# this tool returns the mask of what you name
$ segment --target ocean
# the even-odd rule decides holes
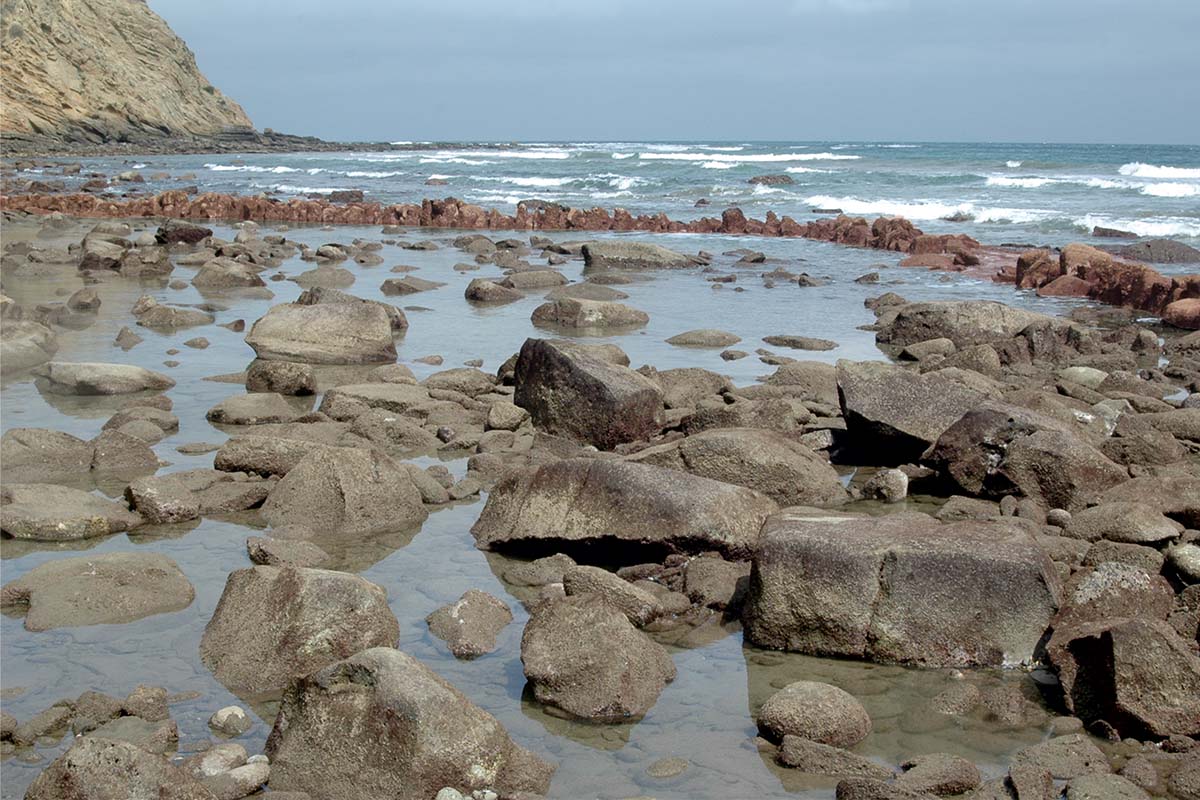
[[[295,197],[359,188],[369,200],[394,203],[449,196],[511,213],[522,200],[539,200],[580,207],[623,207],[635,213],[665,213],[675,219],[695,219],[734,205],[759,218],[769,210],[803,221],[814,218],[813,209],[837,209],[860,216],[902,215],[929,232],[964,232],[988,244],[1015,242],[1057,245],[1089,236],[1094,225],[1115,228],[1147,237],[1170,237],[1200,245],[1200,146],[1048,144],[831,142],[596,142],[439,145],[403,142],[404,151],[170,156],[148,157],[143,160],[88,159],[85,165],[109,174],[135,166],[145,174],[169,172],[170,180],[147,181],[147,190],[178,188],[180,175],[203,191]],[[781,174],[792,182],[780,185],[751,184],[751,177]]]

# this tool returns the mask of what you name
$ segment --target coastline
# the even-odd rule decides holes
[[[1109,305],[1133,308],[1163,317],[1168,324],[1187,329],[1200,329],[1200,274],[1166,276],[1144,264],[1123,260],[1088,245],[1070,244],[1055,257],[1051,249],[985,245],[965,234],[927,234],[903,217],[880,216],[873,221],[842,214],[805,223],[768,211],[762,220],[748,217],[738,207],[726,208],[720,216],[684,221],[671,219],[664,213],[635,215],[621,208],[570,208],[559,204],[535,201],[519,203],[513,216],[453,198],[423,200],[421,204],[337,203],[322,199],[280,201],[264,197],[208,193],[192,196],[180,189],[118,201],[89,194],[39,194],[0,196],[0,211],[102,218],[168,218],[236,222],[241,221],[335,225],[365,225],[476,230],[684,233],[800,238],[907,254],[900,266],[962,272],[977,278],[1034,289],[1049,296],[1085,297]]]

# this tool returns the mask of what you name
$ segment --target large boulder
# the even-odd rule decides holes
[[[621,443],[649,438],[659,431],[658,416],[662,406],[662,392],[653,382],[635,371],[600,357],[593,349],[547,339],[526,339],[516,362],[514,403],[528,411],[537,427],[550,433],[608,449]]]
[[[634,627],[625,614],[597,594],[582,594],[540,605],[534,609],[522,637],[521,656],[525,674],[538,701],[559,708],[573,716],[596,721],[615,721],[643,716],[654,704],[662,690],[676,675],[675,665],[665,648]]]
[[[1064,637],[1057,632],[1050,653],[1053,665],[1064,677],[1064,698],[1072,712],[1088,723],[1103,719],[1123,736],[1141,738],[1162,738],[1173,735],[1200,736],[1200,660],[1169,624],[1159,619],[1135,617],[1111,617],[1091,623],[1073,626]]]
[[[122,505],[81,490],[58,485],[34,483],[5,485],[0,492],[0,531],[15,538],[48,541],[68,541],[103,536],[133,529],[142,524],[142,517]]]
[[[923,457],[924,462],[937,470],[956,489],[966,494],[997,499],[1010,494],[1028,497],[1046,508],[1081,509],[1101,492],[1126,480],[1127,471],[1088,443],[1080,431],[1073,430],[1057,420],[1023,408],[994,403],[985,403],[966,413],[945,429]]]
[[[563,297],[538,306],[534,311],[531,317],[533,324],[541,327],[579,329],[628,328],[646,325],[650,316],[643,311],[615,302],[594,301]]]
[[[407,470],[379,452],[361,448],[334,448],[317,446],[295,464],[269,494],[262,508],[263,517],[274,526],[302,524],[334,533],[348,534],[410,527],[422,523],[427,516],[420,495]]]
[[[782,506],[795,505],[820,506],[837,505],[846,501],[847,493],[837,473],[827,460],[802,444],[774,431],[744,428],[721,428],[698,433],[670,443],[645,449],[630,457],[632,461],[683,470],[692,474],[750,488],[768,496]]]
[[[57,559],[37,566],[20,577],[5,584],[0,592],[0,606],[10,612],[26,610],[25,625],[27,630],[36,631],[85,625],[125,623],[156,614],[182,610],[190,605],[194,597],[193,587],[173,560],[159,553],[103,553],[89,557]]]
[[[202,660],[220,682],[235,693],[257,695],[281,689],[294,680],[368,648],[379,646],[396,647],[399,636],[399,625],[388,605],[386,590],[360,577],[348,573],[309,568],[258,566],[233,571],[199,645]]]
[[[313,306],[311,305],[346,304],[360,307],[367,306],[378,308],[387,314],[393,331],[398,332],[407,329],[409,323],[403,310],[397,306],[379,301],[361,298],[335,288],[316,286],[305,290],[294,302],[298,305]]]
[[[57,758],[36,777],[25,793],[26,800],[218,800],[216,796],[197,779],[184,770],[171,764],[165,757],[151,753],[129,742],[84,735],[75,739],[71,748]]]
[[[923,514],[905,513],[883,517],[813,516],[785,511],[770,518],[764,526],[755,557],[743,616],[748,640],[761,646],[817,654],[936,667],[1015,664],[1032,659],[1048,624],[1059,606],[1061,588],[1055,567],[1020,521],[940,523]]]
[[[319,303],[314,305],[286,304],[274,306],[252,326],[245,339],[260,359],[288,361],[317,364],[357,364],[394,362],[397,356],[390,317],[379,305],[363,303]]]
[[[31,321],[5,319],[0,324],[0,374],[9,374],[23,371],[45,363],[52,358],[58,349],[57,338],[51,329],[39,323]]]
[[[1149,239],[1127,245],[1120,248],[1118,253],[1122,258],[1153,263],[1200,263],[1200,250],[1178,241],[1167,239]]]
[[[591,241],[581,247],[585,265],[585,271],[591,271],[611,269],[624,270],[672,269],[688,268],[696,264],[692,257],[671,250],[660,245],[642,242],[617,240]]]
[[[718,550],[733,557],[746,558],[754,551],[763,521],[778,508],[771,499],[752,490],[667,468],[612,460],[580,458],[568,459],[506,475],[492,488],[484,509],[471,531],[480,547],[486,549],[521,546],[539,550],[567,543],[587,543],[608,545],[616,555],[635,556],[639,548],[684,552]]]
[[[944,338],[951,340],[959,349],[1012,338],[1033,323],[1044,322],[1054,318],[991,301],[936,301],[902,305],[894,310],[894,318],[876,333],[877,341],[901,347],[933,339]]]
[[[252,265],[226,257],[220,257],[212,260],[204,264],[192,279],[192,285],[202,290],[207,289],[214,290],[265,287],[265,283]]]
[[[428,800],[447,786],[464,793],[489,790],[504,796],[547,793],[554,767],[513,742],[501,724],[422,663],[399,650],[375,646],[293,681],[285,693],[265,750],[271,761],[270,788],[282,792],[294,791],[329,800]]]
[[[898,464],[914,461],[953,424],[983,400],[983,395],[954,382],[932,375],[925,375],[881,362],[854,362],[842,360],[837,365],[838,394],[849,436],[864,458],[877,463]]]
[[[57,362],[50,362],[36,369],[34,373],[47,380],[49,391],[56,394],[75,395],[113,395],[152,391],[162,391],[175,387],[175,381],[167,376],[138,366],[122,364]]]

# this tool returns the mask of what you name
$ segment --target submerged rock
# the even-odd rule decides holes
[[[388,606],[386,590],[360,577],[342,572],[306,568],[257,566],[232,572],[200,643],[201,659],[220,681],[233,692],[255,695],[281,689],[294,679],[306,675],[369,647],[397,645],[400,625]]]
[[[0,374],[10,374],[20,372],[45,363],[53,357],[58,348],[57,337],[51,329],[34,321],[4,319],[0,324]]]
[[[425,618],[432,634],[445,642],[456,658],[473,658],[487,654],[496,649],[496,635],[513,620],[513,615],[506,604],[491,595],[473,588],[462,595],[458,601],[438,609]]]
[[[122,364],[94,363],[50,362],[34,371],[48,381],[50,391],[57,394],[78,395],[111,395],[135,393],[145,391],[162,391],[175,387],[175,381],[167,376],[138,366]]]
[[[560,546],[565,543],[591,543],[613,548],[614,554],[635,555],[640,546],[672,551],[718,550],[734,557],[747,557],[754,551],[763,521],[777,509],[774,501],[749,489],[661,467],[599,459],[568,459],[504,476],[491,490],[484,510],[471,530],[479,546],[485,549],[523,545],[536,549]]]
[[[6,610],[18,611],[26,607],[25,628],[32,631],[84,625],[125,623],[156,614],[181,610],[189,606],[194,598],[193,587],[172,559],[156,553],[107,553],[89,557],[57,559],[35,567],[24,575],[4,585],[0,593],[0,603]]]
[[[622,612],[597,595],[585,594],[545,603],[534,610],[522,636],[521,656],[525,674],[538,701],[561,709],[577,717],[600,721],[615,721],[643,716],[654,704],[665,685],[676,678],[675,666],[666,650],[632,625]]]
[[[555,767],[513,742],[501,724],[422,663],[398,650],[375,646],[293,681],[286,691],[265,749],[272,765],[270,785],[273,791],[298,791],[329,800],[428,800],[446,786],[466,792],[491,790],[505,796],[522,793],[545,794]]]
[[[766,521],[756,554],[743,616],[747,639],[762,646],[808,653],[931,666],[1006,665],[1031,659],[1060,601],[1061,589],[1055,568],[1025,527],[1015,521],[939,523],[922,514],[906,513],[877,518],[806,515],[785,511]]]
[[[68,541],[108,535],[136,528],[143,523],[142,517],[119,504],[85,491],[51,484],[14,484],[5,485],[0,492],[0,530],[15,538],[48,541]]]

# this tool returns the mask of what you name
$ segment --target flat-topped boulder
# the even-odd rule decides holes
[[[933,339],[944,338],[951,340],[959,349],[1012,338],[1031,324],[1049,321],[1065,326],[1070,323],[993,301],[936,301],[900,305],[894,309],[894,318],[876,333],[877,341],[896,346],[905,346]]]
[[[0,489],[0,530],[14,538],[47,541],[70,541],[108,535],[134,529],[143,523],[142,517],[121,504],[82,490],[52,484],[33,483],[29,484],[9,484]]]
[[[405,313],[402,309],[393,305],[379,301],[361,298],[338,289],[329,287],[311,287],[302,292],[294,303],[298,305],[330,305],[347,304],[357,306],[368,306],[378,308],[388,315],[393,331],[398,332],[407,329],[408,323]]]
[[[461,793],[491,791],[507,796],[546,794],[555,767],[515,743],[501,724],[424,664],[399,650],[382,646],[363,650],[294,681],[285,693],[265,750],[271,761],[271,790],[278,792],[299,792],[328,800],[429,800],[447,786]]]
[[[76,395],[115,395],[151,391],[162,391],[175,387],[175,381],[166,375],[134,365],[92,362],[69,362],[51,361],[35,369],[34,373],[48,381],[48,390],[55,394]]]
[[[680,269],[696,266],[694,258],[653,243],[621,240],[590,241],[582,245],[581,250],[584,257],[585,271],[600,270],[633,270]]]
[[[432,399],[427,388],[421,385],[398,383],[367,383],[342,385],[327,391],[320,406],[322,412],[336,416],[335,411],[336,406],[345,402],[360,404],[372,409],[378,408],[397,414],[401,414],[415,407],[430,402]]]
[[[1060,602],[1061,588],[1056,569],[1025,526],[1019,521],[941,523],[919,513],[903,513],[878,518],[784,511],[766,521],[756,551],[743,618],[748,640],[761,646],[820,655],[850,657],[931,667],[1017,664],[1031,659]]]
[[[265,287],[265,283],[253,265],[226,257],[219,257],[205,263],[191,281],[192,285],[202,290],[218,290]]]
[[[471,531],[479,547],[486,549],[521,547],[552,550],[560,544],[596,543],[633,557],[641,547],[680,552],[716,550],[734,557],[747,558],[755,548],[763,521],[776,510],[776,504],[769,498],[752,490],[662,467],[611,460],[582,458],[568,459],[506,475],[492,488],[484,509]]]
[[[349,573],[310,568],[259,566],[233,571],[199,645],[202,660],[220,682],[235,693],[255,695],[284,688],[294,680],[368,648],[378,646],[396,647],[399,637],[399,625],[388,604],[386,591],[382,587]]]
[[[719,428],[698,433],[670,443],[647,448],[630,457],[631,461],[678,469],[700,476],[747,487],[763,493],[783,506],[794,505],[822,506],[837,505],[846,502],[847,494],[837,473],[824,456],[818,455],[804,445],[778,432],[761,429],[737,428]]]
[[[661,390],[655,383],[629,368],[605,359],[593,349],[553,340],[526,339],[516,362],[514,404],[529,411],[535,426],[549,433],[608,449],[621,443],[649,438],[659,431],[658,417],[663,403]]]
[[[568,297],[561,297],[537,307],[534,311],[531,318],[535,326],[577,329],[626,328],[643,326],[649,322],[649,315],[642,311],[620,303],[577,299]]]
[[[131,622],[151,615],[182,610],[190,605],[194,597],[194,588],[172,559],[157,553],[118,552],[75,558],[59,558],[40,565],[0,588],[0,606],[10,612],[25,611],[25,627],[32,632],[64,627]]]
[[[726,331],[715,329],[698,329],[684,332],[668,338],[665,342],[679,347],[718,348],[729,347],[740,342],[742,338],[734,334]]]
[[[284,304],[274,306],[254,324],[245,339],[262,360],[293,361],[314,364],[361,364],[394,362],[397,356],[390,316],[378,305],[363,303],[319,303],[314,305]]]
[[[837,381],[839,397],[848,433],[857,450],[876,463],[899,464],[915,460],[953,424],[983,400],[983,395],[954,382],[936,376],[926,375],[882,362],[855,362],[843,360],[837,364]]]

